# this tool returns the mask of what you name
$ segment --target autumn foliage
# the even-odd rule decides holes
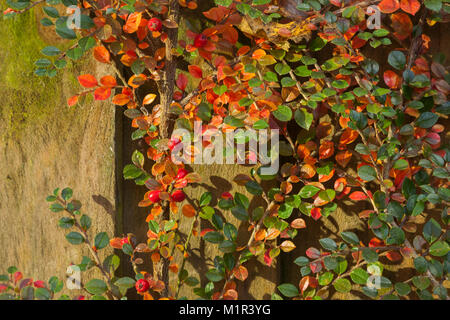
[[[131,119],[134,130],[131,139],[145,141],[146,152],[134,151],[131,164],[124,166],[123,175],[147,191],[137,206],[147,208],[148,214],[143,224],[148,225],[147,242],[137,243],[134,235],[96,235],[90,243],[88,231],[90,225],[71,200],[71,189],[56,190],[49,198],[52,211],[67,213],[60,226],[77,229],[66,236],[72,244],[88,244],[94,256],[82,265],[91,263],[103,270],[104,277],[86,285],[92,298],[121,299],[132,289],[145,299],[178,299],[181,286],[193,287],[193,295],[206,299],[239,299],[237,284],[248,279],[247,261],[259,258],[272,268],[278,256],[295,249],[310,225],[331,217],[345,206],[357,206],[364,231],[351,228],[323,238],[292,261],[298,268],[300,283],[279,283],[276,292],[269,292],[273,299],[326,299],[336,292],[346,294],[357,290],[368,299],[448,299],[450,256],[448,225],[449,183],[449,153],[446,128],[449,111],[450,78],[444,55],[434,53],[433,28],[448,21],[450,9],[449,2],[438,0],[390,0],[374,1],[308,0],[302,1],[238,0],[192,1],[187,0],[85,1],[61,0],[64,6],[77,5],[81,10],[81,26],[71,30],[66,23],[68,17],[53,7],[61,1],[47,1],[42,7],[48,16],[40,22],[74,44],[64,53],[54,46],[42,49],[46,57],[36,61],[36,75],[52,77],[70,59],[75,60],[86,54],[111,67],[111,74],[98,79],[90,74],[78,75],[80,90],[67,101],[71,108],[91,94],[96,101],[109,99]],[[192,200],[185,191],[201,182],[202,177],[187,166],[174,164],[169,156],[181,139],[170,135],[175,128],[183,128],[192,132],[194,121],[203,121],[202,131],[213,128],[222,132],[236,128],[280,130],[279,156],[282,161],[277,175],[262,175],[259,164],[230,180],[266,203],[263,207],[252,208],[248,197],[240,193],[224,193],[216,202],[209,191]],[[186,258],[190,256],[190,241],[194,236],[216,245],[220,253],[204,276],[208,283],[204,286],[184,268]],[[135,272],[132,277],[114,277],[117,255],[109,256],[106,265],[97,254],[106,244],[125,253]],[[19,284],[21,288],[34,288],[42,296],[52,298],[59,283],[54,279],[44,289],[32,282]],[[7,1],[10,7],[4,14],[11,17],[36,4],[22,0],[18,2]],[[0,292],[13,288],[20,282],[14,268],[9,275],[3,276]],[[406,278],[395,272],[387,272],[392,264],[409,266],[414,272]],[[180,237],[180,223],[188,223],[189,234]],[[143,257],[152,262],[153,270],[142,270]],[[240,228],[226,219],[236,217],[246,228]],[[368,20],[376,18],[377,26],[369,28]],[[263,187],[262,181],[272,181],[272,188]],[[143,168],[146,163],[152,163],[150,172]],[[247,160],[254,155],[246,153]]]

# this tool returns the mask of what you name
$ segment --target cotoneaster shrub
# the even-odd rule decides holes
[[[74,44],[67,52],[51,46],[42,49],[44,57],[36,62],[36,75],[51,77],[64,68],[68,59],[76,60],[89,53],[101,63],[110,64],[115,73],[98,79],[90,74],[79,75],[78,80],[83,89],[67,101],[72,108],[88,94],[98,100],[112,99],[133,121],[133,140],[143,139],[147,146],[146,155],[135,150],[131,163],[123,168],[124,177],[149,190],[137,206],[149,208],[147,243],[136,243],[132,235],[111,238],[104,233],[88,236],[90,219],[78,211],[69,188],[47,197],[53,212],[67,212],[60,222],[60,227],[72,229],[65,238],[73,244],[87,244],[93,256],[82,259],[80,269],[99,268],[103,277],[83,284],[90,299],[121,299],[131,287],[146,299],[178,299],[181,286],[191,286],[196,296],[207,299],[239,299],[235,284],[248,278],[247,261],[261,255],[269,267],[278,255],[292,251],[298,230],[306,228],[306,222],[331,217],[343,200],[368,205],[358,216],[365,224],[368,241],[363,241],[350,229],[318,240],[317,244],[293,261],[302,275],[300,283],[280,283],[271,298],[316,299],[327,298],[331,289],[345,294],[355,289],[371,299],[448,299],[449,241],[448,201],[449,155],[446,126],[450,107],[448,100],[450,76],[442,54],[431,54],[434,43],[424,31],[448,20],[450,4],[440,0],[393,0],[371,1],[316,0],[294,1],[244,0],[187,1],[183,0],[109,1],[41,0],[34,2],[9,0],[5,16],[12,17],[40,4],[46,15],[40,22]],[[211,193],[206,192],[198,199],[190,199],[183,190],[201,181],[200,175],[172,162],[171,153],[181,140],[171,134],[176,127],[193,131],[194,121],[203,121],[202,131],[215,128],[223,132],[235,128],[280,130],[279,155],[283,160],[277,175],[261,175],[260,164],[254,165],[247,175],[239,175],[232,180],[265,201],[265,206],[249,211],[250,199],[239,193],[224,193],[214,207]],[[9,268],[9,274],[1,277],[3,297],[50,299],[61,289],[62,283],[54,277],[48,283],[23,280],[15,268]],[[218,245],[221,255],[214,258],[214,266],[203,275],[208,281],[204,287],[183,268],[190,251],[189,241],[193,236]],[[117,254],[101,259],[97,253],[108,244],[128,255],[136,273],[134,277],[114,277],[119,262]],[[409,260],[415,275],[401,282],[383,272],[386,264]],[[190,232],[183,238],[178,232],[181,214],[190,219]],[[148,253],[154,270],[139,270],[143,260],[135,256],[139,252]],[[249,234],[238,234],[238,227],[227,220],[231,214],[244,223]],[[389,54],[369,57],[364,52],[368,46]],[[68,28],[66,21],[78,13],[79,19],[75,29]],[[139,98],[137,92],[148,83],[155,89]],[[263,180],[272,180],[278,185],[268,190],[260,186]],[[179,252],[184,256],[180,265],[175,262],[173,256]],[[200,229],[199,220],[208,220],[210,228]],[[143,168],[147,160],[153,164],[150,173]],[[237,236],[246,239],[245,245],[238,245]],[[175,282],[169,280],[169,272],[177,274]],[[246,152],[247,160],[256,155]],[[60,4],[70,9],[65,13]]]

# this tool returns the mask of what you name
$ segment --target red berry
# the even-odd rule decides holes
[[[141,279],[137,281],[135,286],[137,291],[137,292],[141,293],[146,292],[149,288],[149,283],[148,281],[144,279]]]
[[[233,200],[233,195],[232,197],[231,193],[227,192],[223,192],[221,196],[223,199],[228,199]]]
[[[182,168],[181,167],[178,171],[176,178],[177,180],[180,179],[184,178],[188,173],[188,171],[186,169]]]
[[[151,191],[148,196],[149,200],[153,203],[159,202],[160,200],[160,192],[162,191],[158,190],[153,190],[155,191]]]
[[[172,193],[171,198],[174,202],[180,202],[184,201],[186,197],[184,192],[181,190],[177,190]]]
[[[150,31],[154,32],[158,32],[161,31],[162,27],[162,23],[160,19],[156,18],[153,18],[148,21],[148,25],[147,25]]]
[[[129,243],[128,238],[125,237],[121,239],[121,244],[123,247],[124,244],[128,244]]]
[[[200,48],[206,46],[207,42],[208,41],[206,36],[203,34],[199,34],[195,37],[194,41],[194,45],[195,47]]]

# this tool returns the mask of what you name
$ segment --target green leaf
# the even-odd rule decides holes
[[[297,109],[294,114],[294,118],[295,120],[298,125],[308,131],[313,121],[313,114],[308,112],[305,108],[300,108],[302,109]]]
[[[71,228],[74,224],[74,219],[67,217],[62,217],[58,222],[59,227],[63,228],[64,229]]]
[[[334,281],[333,285],[337,292],[346,293],[350,291],[351,289],[351,284],[349,280],[344,278],[341,278]]]
[[[337,249],[337,245],[335,241],[333,239],[327,238],[322,238],[324,239],[320,239],[319,242],[323,248],[327,250],[334,251]]]
[[[203,236],[204,240],[213,243],[221,243],[224,239],[223,235],[220,233],[218,232],[212,231],[207,233]]]
[[[403,170],[407,169],[409,165],[408,161],[404,159],[400,159],[395,162],[393,167],[395,168],[393,169]]]
[[[286,284],[282,284],[277,287],[280,292],[285,296],[290,298],[295,297],[299,295],[299,292],[295,285],[288,283],[284,283]]]
[[[439,117],[438,115],[430,112],[423,112],[416,121],[417,126],[423,128],[429,128],[433,126],[437,121]]]
[[[349,231],[345,232],[341,232],[341,236],[344,241],[351,244],[357,245],[359,244],[359,240],[358,236],[354,233]]]
[[[50,300],[51,296],[51,292],[48,289],[44,288],[36,288],[35,291],[35,298],[39,300]]]
[[[135,150],[132,155],[132,161],[135,165],[135,166],[139,167],[143,167],[144,163],[144,155],[140,152],[137,150]]]
[[[263,191],[262,187],[255,181],[251,180],[252,181],[248,181],[245,185],[246,190],[250,193],[257,196],[262,195]]]
[[[310,198],[316,195],[320,190],[321,189],[317,187],[312,185],[307,185],[303,187],[302,188],[299,193],[299,195],[300,197],[305,199]]]
[[[296,85],[297,83],[296,81],[289,77],[285,77],[281,79],[281,85],[284,87],[291,87]]]
[[[289,73],[291,70],[290,66],[286,64],[282,63],[277,63],[274,68],[276,72],[280,75],[284,75]]]
[[[224,123],[234,127],[244,127],[244,123],[243,120],[235,118],[236,117],[230,116],[228,116],[224,118]]]
[[[282,203],[280,207],[278,213],[279,218],[284,219],[286,219],[290,217],[292,213],[294,208],[291,206],[285,203]]]
[[[361,268],[356,268],[351,272],[350,276],[353,282],[357,283],[355,284],[366,285],[367,283],[367,281],[369,277],[369,275],[366,271]]]
[[[423,231],[423,235],[426,241],[430,242],[431,243],[438,239],[442,232],[442,229],[439,223],[433,218],[431,218],[424,226]]]
[[[138,178],[141,174],[142,176],[143,171],[139,168],[132,164],[131,164],[124,166],[123,173],[124,179],[133,179]]]
[[[402,70],[404,67],[406,63],[406,58],[404,54],[400,51],[398,51],[394,50],[389,53],[388,59],[388,63],[393,67],[399,70]]]
[[[433,243],[429,249],[430,254],[434,256],[441,257],[447,255],[447,254],[450,250],[450,247],[448,243],[443,241],[438,241],[434,243]]]
[[[61,204],[57,203],[52,203],[50,206],[50,210],[53,212],[59,212],[64,210],[64,208]]]
[[[238,219],[242,221],[247,221],[249,217],[247,210],[243,207],[239,205],[235,206],[231,209],[232,214]]]
[[[208,220],[212,218],[214,214],[214,208],[213,208],[209,206],[205,206],[203,207],[202,207],[199,213],[199,216],[204,219]]]
[[[105,232],[100,232],[95,236],[94,245],[97,249],[101,249],[105,247],[109,244],[109,238],[107,233]]]
[[[426,7],[427,8],[433,11],[438,12],[441,10],[442,6],[442,0],[425,0],[424,3]]]
[[[80,224],[82,228],[86,231],[90,228],[92,222],[90,217],[86,215],[83,215],[80,219]]]
[[[319,277],[318,281],[321,286],[325,286],[331,283],[331,280],[332,282],[334,276],[333,273],[330,272],[326,272],[322,274]]]
[[[292,109],[284,105],[280,105],[279,107],[278,105],[278,109],[272,112],[275,118],[283,122],[286,122],[291,120],[292,118]]]
[[[129,277],[121,277],[123,278],[119,278],[114,284],[119,287],[125,289],[131,288],[135,285],[136,281],[133,279]]]
[[[60,17],[56,22],[56,26],[55,30],[58,35],[64,39],[76,39],[77,37],[75,32],[74,31],[74,30],[68,28],[66,23],[67,21],[67,17]]]
[[[407,296],[411,291],[411,289],[409,285],[405,283],[401,283],[400,281],[400,283],[396,283],[394,287],[398,295],[403,296]]]
[[[358,170],[358,176],[362,179],[366,181],[372,181],[378,178],[375,170],[372,166],[366,165],[362,165]]]
[[[53,18],[59,18],[60,16],[56,8],[48,6],[45,6],[42,8],[45,13],[49,16]]]
[[[57,47],[51,46],[47,46],[41,50],[41,53],[47,56],[55,56],[60,54],[61,52]]]
[[[102,280],[98,279],[93,279],[91,280],[85,284],[85,289],[90,293],[96,295],[100,295],[107,291],[107,287],[106,283]]]
[[[376,251],[368,248],[363,248],[362,251],[362,255],[365,260],[370,263],[377,262],[378,260],[378,253],[374,252]]]
[[[77,232],[71,232],[65,236],[66,238],[69,242],[70,243],[75,245],[80,244],[84,242],[84,238],[83,235]]]
[[[207,271],[205,275],[207,279],[213,282],[217,282],[223,279],[223,274],[217,270],[215,269],[211,269]]]

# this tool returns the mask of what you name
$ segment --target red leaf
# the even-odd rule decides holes
[[[421,6],[419,1],[417,0],[401,0],[400,5],[402,10],[413,15],[414,15],[419,11],[420,7]]]
[[[392,13],[396,11],[400,8],[400,4],[398,0],[382,0],[378,5],[379,8],[382,13]]]
[[[321,255],[319,250],[313,247],[311,247],[307,249],[306,252],[307,257],[311,258],[312,259],[318,259]]]
[[[264,260],[265,264],[269,266],[270,267],[272,263],[273,259],[270,255],[270,249],[269,249],[265,252],[264,256]]]
[[[309,266],[310,266],[310,268],[313,273],[317,273],[321,271],[322,269],[322,262],[320,261],[314,261],[316,262],[311,262]]]
[[[78,80],[81,85],[86,88],[92,88],[98,85],[98,83],[96,79],[93,75],[89,74],[84,74],[86,75],[82,75],[78,76]]]
[[[390,70],[388,70],[384,72],[384,81],[388,87],[392,89],[396,89],[400,84],[400,77],[394,72]]]
[[[321,208],[316,208],[318,207],[311,209],[311,217],[315,220],[317,221],[321,216]]]
[[[190,73],[193,77],[201,79],[203,78],[202,73],[202,69],[197,66],[193,65],[189,65],[189,67],[188,68]]]
[[[105,87],[100,87],[95,90],[94,95],[95,100],[105,100],[109,98],[111,94],[111,88]]]
[[[349,195],[349,197],[351,200],[358,201],[367,199],[367,195],[364,193],[360,191],[357,191],[353,192],[353,193]]]
[[[188,82],[188,78],[187,77],[184,73],[180,73],[177,78],[176,83],[177,87],[181,90],[184,91],[187,86]]]

